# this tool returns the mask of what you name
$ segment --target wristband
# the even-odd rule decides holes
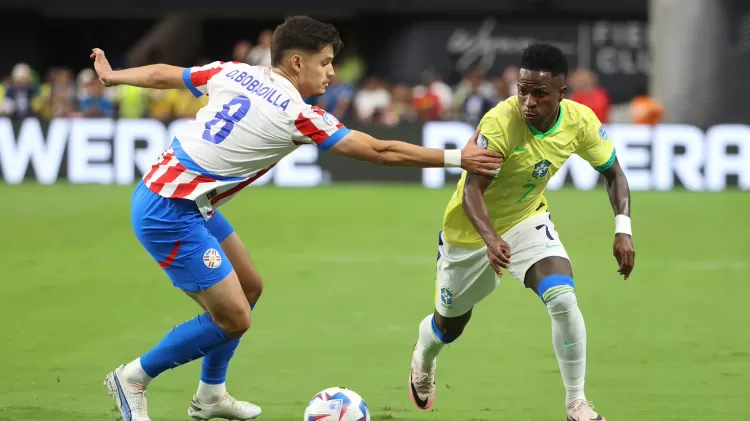
[[[450,150],[444,150],[444,167],[448,168],[455,167],[462,167],[461,150],[459,149],[454,149]]]
[[[615,230],[616,234],[621,233],[627,234],[632,236],[631,220],[629,216],[621,214],[617,214],[615,218],[615,226],[616,224]]]

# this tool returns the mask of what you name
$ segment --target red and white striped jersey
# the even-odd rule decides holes
[[[350,132],[330,113],[305,103],[300,94],[288,80],[265,67],[253,66],[242,63],[217,61],[207,65],[184,69],[183,76],[185,84],[197,98],[205,94],[209,95],[209,101],[173,140],[171,145],[144,176],[143,181],[150,190],[166,198],[181,198],[195,201],[204,218],[210,218],[214,209],[225,203],[242,189],[263,175],[300,145],[315,144],[322,150],[328,149]]]

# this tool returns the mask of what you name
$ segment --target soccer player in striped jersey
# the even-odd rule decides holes
[[[138,184],[132,196],[131,219],[138,240],[170,278],[173,284],[194,299],[206,312],[175,327],[153,348],[138,358],[106,375],[105,385],[116,402],[125,421],[149,421],[145,391],[151,381],[164,371],[203,357],[201,380],[187,413],[195,420],[218,418],[245,420],[257,417],[262,412],[258,406],[235,399],[226,392],[225,381],[228,364],[242,336],[251,326],[251,311],[261,294],[262,282],[241,240],[218,209],[245,187],[260,177],[300,145],[311,144],[350,157],[383,165],[411,167],[461,167],[473,173],[491,175],[501,162],[499,153],[485,150],[471,142],[462,150],[429,149],[403,142],[378,140],[364,133],[347,129],[331,114],[303,102],[304,97],[323,94],[333,73],[332,60],[342,44],[334,27],[306,17],[293,17],[275,29],[271,46],[272,68],[236,63],[215,62],[202,67],[184,68],[161,64],[113,71],[102,50],[94,49],[91,55],[100,80],[107,86],[124,85],[163,89],[186,87],[197,96],[209,95],[209,101],[174,139],[172,143]]]

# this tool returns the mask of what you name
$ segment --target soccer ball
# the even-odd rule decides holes
[[[370,414],[366,404],[359,394],[349,389],[337,387],[333,387],[324,390],[313,397],[306,408],[303,421],[370,421]]]

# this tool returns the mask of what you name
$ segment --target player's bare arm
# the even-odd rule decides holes
[[[111,67],[102,49],[94,48],[90,57],[94,60],[94,67],[101,82],[106,86],[127,85],[146,88],[161,89],[177,89],[185,86],[182,75],[183,68],[164,64],[156,64],[115,71]]]
[[[463,208],[469,219],[488,247],[487,251],[491,266],[498,276],[502,276],[502,272],[501,268],[508,268],[510,261],[510,246],[502,238],[498,236],[493,224],[490,220],[484,198],[484,194],[494,179],[487,176],[467,173],[463,194]]]
[[[411,167],[460,167],[469,172],[489,176],[493,176],[502,162],[502,155],[496,152],[483,149],[477,146],[476,142],[478,130],[462,150],[447,150],[427,148],[400,141],[390,140],[386,141],[376,139],[365,133],[353,130],[333,146],[332,150],[345,156],[386,166]]]
[[[617,226],[613,248],[613,253],[617,260],[619,266],[618,271],[627,281],[633,269],[635,257],[635,252],[632,241],[632,236],[630,226],[630,192],[627,179],[617,159],[615,159],[613,165],[603,172],[606,181],[605,185],[607,190],[612,208],[616,216],[620,220],[616,220]]]

